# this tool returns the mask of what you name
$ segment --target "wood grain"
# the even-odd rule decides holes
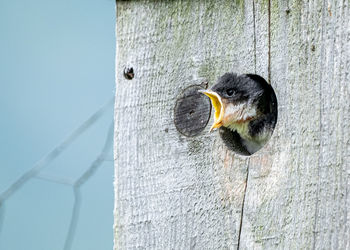
[[[114,227],[115,249],[350,249],[350,199],[349,195],[350,155],[350,74],[350,42],[349,1],[299,0],[232,1],[196,0],[152,1],[117,1],[117,18],[116,33],[117,43],[116,66],[115,137],[115,222]],[[275,90],[279,105],[279,117],[273,137],[263,149],[249,157],[239,156],[227,150],[217,133],[208,133],[209,127],[194,137],[186,137],[177,131],[174,124],[174,107],[178,96],[186,87],[208,80],[210,87],[224,72],[257,73],[269,80]],[[131,81],[123,77],[124,66],[132,66],[136,76]]]

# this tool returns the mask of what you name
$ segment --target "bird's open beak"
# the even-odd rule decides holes
[[[224,107],[221,98],[216,92],[209,90],[199,90],[199,92],[204,94],[208,96],[210,99],[215,110],[214,121],[214,123],[210,129],[210,133],[211,132],[215,129],[220,127],[223,125]]]

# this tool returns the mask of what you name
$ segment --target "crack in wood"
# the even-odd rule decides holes
[[[271,84],[271,0],[269,0],[268,3],[268,83]]]
[[[238,239],[237,250],[241,249],[240,248],[240,241],[242,230],[243,221],[244,209],[246,194],[247,187],[248,183],[249,173],[249,169],[250,157],[248,160],[247,167],[247,171],[245,180],[244,193],[243,198],[241,211],[240,224],[239,228]]]
[[[256,23],[255,12],[255,1],[253,0],[252,4],[253,4],[253,30],[254,34],[253,38],[254,50],[255,54],[254,52],[254,71],[255,75],[257,73],[256,70],[256,25],[255,21]]]
[[[241,212],[240,222],[239,229],[238,237],[237,250],[241,249],[240,248],[240,242],[241,238],[243,221],[244,211],[244,207],[245,203],[246,193],[248,182],[249,173],[249,169],[250,157],[248,160],[246,177],[245,178],[245,182],[243,199],[242,203]],[[255,21],[256,23],[255,6],[255,0],[252,1],[253,15],[253,30],[254,36],[253,40],[254,48],[254,70],[256,74],[256,65],[257,63],[256,58],[257,54],[256,45],[256,26]],[[269,19],[269,66],[270,64],[270,17]],[[270,82],[270,73],[269,75],[269,84]],[[269,72],[270,72],[270,67],[268,68]]]

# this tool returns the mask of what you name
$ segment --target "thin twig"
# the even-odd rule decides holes
[[[104,161],[105,157],[112,145],[114,123],[112,122],[109,128],[105,141],[103,148],[100,153],[96,158],[91,165],[73,184],[74,188],[74,205],[70,224],[65,243],[64,250],[70,250],[72,246],[73,240],[75,236],[76,230],[76,226],[78,221],[81,204],[81,197],[80,188],[87,180],[91,178]]]
[[[22,175],[3,192],[0,195],[0,204],[8,198],[20,188],[31,178],[36,175],[46,166],[56,158],[84,132],[96,122],[113,102],[114,98],[110,99],[105,105],[92,115],[76,129],[56,147],[41,159],[29,170]]]

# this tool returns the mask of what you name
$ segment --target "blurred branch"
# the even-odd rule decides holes
[[[68,232],[66,238],[65,244],[64,246],[64,250],[68,250],[71,249],[73,240],[75,235],[76,229],[77,224],[80,210],[81,202],[81,197],[80,190],[79,188],[75,188],[74,191],[74,203],[72,215]]]
[[[5,209],[5,204],[0,202],[0,234],[1,236],[3,221],[4,221]]]
[[[36,163],[33,167],[22,175],[3,192],[0,195],[0,204],[1,204],[15,192],[25,184],[28,180],[34,176],[52,161],[56,158],[75,140],[82,134],[98,120],[104,113],[107,109],[113,102],[114,98],[112,98],[97,111],[93,114],[75,130],[72,133],[50,152]]]
[[[53,176],[47,175],[40,174],[40,173],[33,177],[34,178],[35,178],[43,180],[50,182],[51,182],[64,185],[73,186],[74,184],[75,183],[71,180],[66,178]]]
[[[94,175],[97,170],[101,165],[104,161],[105,157],[112,145],[113,139],[113,133],[114,123],[112,122],[109,128],[105,141],[103,148],[101,152],[92,163],[90,167],[75,181],[73,185],[74,189],[74,205],[72,214],[71,221],[68,232],[64,247],[64,250],[69,250],[71,249],[76,230],[77,223],[78,221],[81,204],[81,193],[80,189],[82,185]]]

